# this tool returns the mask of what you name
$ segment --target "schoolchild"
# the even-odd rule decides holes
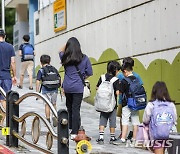
[[[117,114],[120,118],[120,134],[118,138],[121,138],[122,134],[122,96],[120,93],[119,98],[118,105],[118,109],[117,113],[118,112]],[[133,70],[134,65],[134,61],[131,57],[128,57],[124,58],[122,63],[125,64],[126,62],[126,64],[128,63],[132,68]],[[137,78],[139,79],[141,85],[142,84],[143,86],[143,82],[140,76],[136,72],[132,71],[133,75]],[[120,81],[122,81],[123,78],[124,80],[124,76],[122,72],[119,72],[117,76]],[[132,137],[131,133],[132,134],[131,130],[129,134],[128,136],[130,136],[127,138],[131,138]]]
[[[56,73],[57,71],[51,64],[50,66],[51,57],[48,55],[42,55],[40,58],[40,60],[42,67],[38,72],[37,74],[36,85],[36,90],[37,92],[42,91],[42,93],[53,105],[56,110],[56,104],[58,92],[58,88],[60,85],[60,78],[59,73]],[[52,81],[55,83],[56,81],[56,84],[54,84],[54,87],[49,87],[48,85],[48,81],[44,81],[45,77],[45,72],[47,69],[51,69],[57,74],[55,74],[57,77],[55,81]],[[45,113],[46,117],[49,122],[51,121],[50,118],[50,108],[48,104],[45,104]],[[57,125],[57,119],[54,117],[52,117],[53,125],[55,128]],[[52,86],[52,84],[49,85]],[[41,83],[41,87],[40,85]]]
[[[131,119],[131,122],[133,126],[133,138],[131,140],[133,143],[135,140],[138,127],[139,123],[140,124],[139,120],[139,116],[138,111],[131,110],[128,106],[127,104],[127,100],[126,99],[122,99],[122,136],[117,138],[117,141],[114,141],[113,144],[117,145],[122,143],[126,143],[126,138],[128,131],[129,120]],[[126,77],[132,80],[136,79],[136,78],[133,74],[133,67],[131,63],[124,62],[122,65],[121,69],[123,73],[124,77]],[[121,82],[120,83],[120,92],[123,96],[124,93],[127,97],[128,96],[129,88],[129,83],[123,78]]]
[[[147,105],[144,112],[143,119],[143,123],[147,125],[149,125],[149,129],[150,139],[152,142],[154,139],[154,144],[153,146],[155,154],[164,154],[164,152],[166,144],[164,144],[166,140],[168,137],[165,139],[163,136],[167,133],[167,136],[169,136],[170,131],[171,132],[175,132],[177,131],[176,128],[177,115],[176,108],[174,103],[171,99],[166,85],[165,82],[161,81],[157,81],[154,85],[152,89],[151,95],[151,99]],[[163,123],[160,123],[159,128],[157,126],[157,128],[153,125],[153,121],[160,122],[163,120]],[[170,126],[170,130],[168,132],[166,129],[167,126]],[[166,123],[166,119],[168,124],[164,124]],[[159,132],[162,132],[162,134],[159,134]],[[166,110],[167,112],[169,114],[166,114]],[[158,118],[158,121],[155,119]],[[160,131],[156,130],[159,129],[160,129]],[[164,139],[160,139],[163,137]],[[155,114],[157,114],[157,117],[156,116]],[[156,137],[159,136],[159,138]],[[155,110],[156,108],[156,112]],[[162,129],[161,127],[162,125]]]
[[[112,112],[100,112],[99,127],[99,138],[96,140],[98,144],[104,144],[104,129],[105,129],[107,125],[107,121],[109,120],[110,134],[110,142],[108,143],[112,144],[112,142],[116,140],[115,136],[116,120],[116,116],[117,106],[116,104]],[[106,72],[105,77],[106,81],[110,81],[113,77],[115,77],[118,72],[117,67],[117,62],[113,61],[112,61],[108,63],[107,68],[107,74]],[[117,97],[119,94],[120,84],[118,78],[113,84],[114,94],[116,103],[117,105]],[[102,82],[101,76],[98,82],[96,86],[97,86],[97,90],[98,88]],[[119,66],[120,68],[120,65]]]

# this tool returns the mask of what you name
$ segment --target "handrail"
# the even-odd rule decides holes
[[[29,92],[31,93],[27,93],[20,97],[15,103],[17,105],[18,105],[25,99],[29,97],[33,96],[37,97],[41,99],[47,104],[48,104],[49,108],[50,106],[50,110],[51,110],[53,115],[57,118],[57,112],[54,108],[52,104],[45,96],[40,93],[36,92]]]
[[[1,86],[0,88],[0,92],[2,96],[6,99],[6,91],[5,93],[4,88],[3,90]],[[2,111],[2,112],[6,113],[6,111],[2,105],[2,103],[0,103],[0,108]]]
[[[26,113],[22,116],[19,118],[17,116],[13,116],[13,119],[18,122],[22,122],[25,118],[32,116],[35,116],[41,119],[45,124],[50,132],[50,133],[53,137],[57,139],[57,135],[53,129],[52,128],[48,121],[46,120],[47,119],[38,114],[34,112],[29,112],[27,113]]]
[[[6,144],[7,146],[11,146],[18,147],[18,139],[20,140],[27,145],[28,145],[36,149],[45,153],[51,154],[54,153],[51,149],[53,144],[53,139],[59,140],[58,141],[58,151],[61,151],[61,153],[69,153],[69,142],[65,143],[66,142],[61,142],[61,139],[64,138],[68,141],[69,141],[68,124],[69,123],[65,124],[58,122],[58,133],[56,133],[54,129],[52,127],[49,122],[45,117],[45,116],[33,111],[26,112],[19,116],[19,106],[21,102],[25,100],[25,99],[33,96],[42,100],[49,106],[52,113],[57,120],[60,121],[62,120],[64,116],[68,121],[68,112],[65,110],[60,110],[57,112],[50,101],[43,95],[39,93],[35,92],[31,92],[25,94],[19,98],[19,93],[15,91],[10,91],[10,93],[8,93],[7,100],[7,127],[10,127],[10,136],[7,136]],[[46,135],[46,143],[47,149],[38,144],[40,142],[41,122],[43,122],[43,126],[45,126],[47,132]],[[26,126],[26,120],[30,117],[34,118],[32,124],[31,130],[31,134],[32,141],[27,140],[25,137],[27,131]],[[21,122],[21,129],[19,129],[19,125]],[[60,130],[65,131],[61,133]]]
[[[36,144],[28,142],[27,140],[20,136],[17,132],[13,130],[12,132],[15,137],[19,139],[24,143],[25,143],[30,146],[36,148],[36,149],[48,154],[53,154],[53,152],[49,150],[47,150],[40,146]]]
[[[1,86],[0,88],[0,92],[5,99],[6,97],[6,93],[2,88]]]

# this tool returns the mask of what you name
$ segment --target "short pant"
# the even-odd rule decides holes
[[[10,79],[6,79],[4,80],[0,80],[0,86],[6,93],[11,90],[12,84],[12,80]],[[4,98],[1,94],[0,92],[0,100],[4,100],[7,98]]]
[[[43,94],[53,105],[55,105],[57,100],[57,93],[55,92],[51,93],[47,93]]]
[[[106,127],[107,126],[107,122],[109,118],[109,127],[112,128],[116,128],[116,113],[117,109],[112,110],[114,111],[108,113],[102,112],[100,114],[100,118],[99,125],[102,126]]]
[[[122,110],[122,125],[129,125],[129,121],[131,118],[132,125],[139,125],[140,124],[139,119],[139,115],[138,111],[135,111],[131,110],[127,105],[123,107]]]
[[[32,76],[33,72],[33,70],[34,62],[32,61],[24,61],[20,64],[22,64],[21,67],[21,75],[24,75],[25,71],[26,69],[27,71],[29,76]]]

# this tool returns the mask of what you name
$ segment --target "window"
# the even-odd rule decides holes
[[[36,19],[35,23],[36,27],[36,35],[39,35],[39,19]]]

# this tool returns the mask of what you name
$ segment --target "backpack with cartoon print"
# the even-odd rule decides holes
[[[171,102],[163,101],[159,101],[157,100],[151,103],[154,105],[152,112],[152,114],[150,120],[149,129],[151,138],[155,139],[153,140],[160,139],[167,139],[169,138],[169,134],[175,122],[175,114],[173,109],[171,105],[170,106]]]

